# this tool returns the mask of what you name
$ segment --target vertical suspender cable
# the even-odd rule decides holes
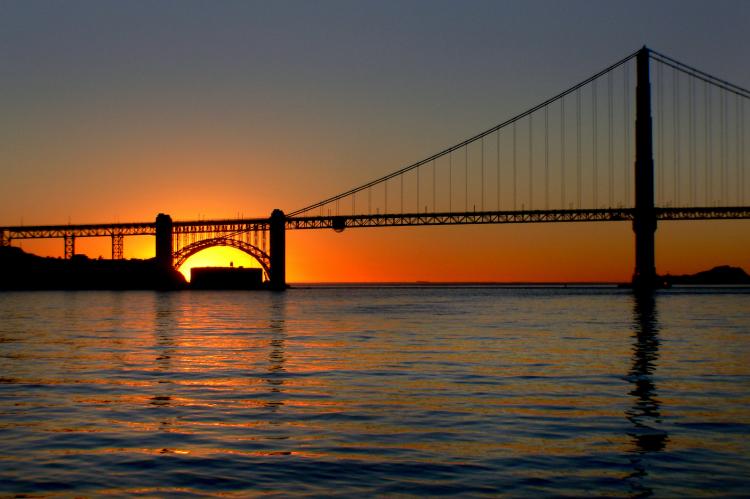
[[[736,173],[736,194],[735,201],[737,206],[741,206],[740,197],[742,182],[741,183],[740,165],[740,128],[739,124],[740,116],[740,96],[735,94],[735,128],[736,142],[735,151]]]
[[[580,209],[582,200],[582,164],[581,117],[581,92],[579,88],[576,91],[576,153],[577,151],[576,166],[577,208]]]
[[[529,139],[528,143],[529,147],[529,157],[528,155],[529,163],[529,203],[528,208],[529,210],[533,209],[533,115],[529,115]]]
[[[595,79],[592,83],[592,157],[593,177],[592,181],[593,191],[593,208],[598,208],[598,171],[597,167],[598,155],[598,122],[598,110],[597,83]]]
[[[545,169],[544,173],[545,189],[545,209],[549,209],[549,137],[548,110],[548,106],[545,106],[544,110],[545,128],[545,156],[544,163]]]
[[[468,144],[464,146],[465,156],[464,160],[465,168],[465,212],[468,212],[469,188],[469,182],[468,151]]]
[[[723,125],[724,132],[722,133],[723,141],[723,158],[722,162],[724,166],[723,173],[724,178],[722,196],[722,201],[724,204],[728,204],[729,190],[729,140],[728,111],[728,106],[727,91],[722,90]]]
[[[500,130],[496,130],[496,164],[497,174],[496,178],[497,188],[496,192],[497,196],[497,211],[500,211],[501,205],[501,197],[500,192],[501,184],[500,161]]]
[[[689,181],[690,205],[695,207],[695,147],[696,149],[695,140],[696,140],[695,133],[695,99],[694,78],[688,78],[688,97],[689,101],[688,105],[689,145]]]
[[[712,194],[711,190],[711,163],[712,155],[711,144],[712,140],[711,133],[711,123],[712,119],[711,106],[711,91],[708,82],[704,82],[704,103],[705,125],[704,135],[705,162],[704,171],[705,179],[704,183],[705,191],[705,198],[704,202],[705,206],[710,206]]]
[[[561,169],[560,187],[561,191],[561,208],[566,209],[566,190],[565,145],[565,112],[564,97],[560,99],[561,107],[561,122],[560,126],[561,140],[561,147],[560,151],[561,161],[560,165]]]
[[[609,71],[607,80],[608,86],[608,199],[609,207],[613,207],[614,185],[614,160],[613,137],[613,72]]]
[[[719,141],[720,153],[720,203],[725,199],[725,189],[726,185],[725,166],[726,161],[725,148],[725,137],[726,133],[725,120],[725,111],[726,93],[721,89],[719,89],[719,107],[720,105],[719,114],[719,128],[720,130],[719,135],[720,143]]]
[[[624,150],[624,165],[623,169],[624,175],[624,202],[625,206],[631,206],[630,191],[630,174],[631,170],[630,161],[630,129],[631,125],[630,116],[630,84],[629,63],[623,64],[624,76]]]
[[[726,129],[724,126],[724,104],[726,96],[723,90],[719,89],[719,204],[724,200],[724,183],[726,179],[724,176],[725,153],[724,144]]]
[[[745,168],[744,164],[745,160],[744,155],[745,144],[744,121],[744,100],[739,99],[739,122],[738,126],[739,140],[739,150],[738,155],[740,163],[739,165],[740,177],[740,183],[741,187],[740,192],[739,205],[744,205],[745,185]]]
[[[481,148],[480,166],[481,172],[481,192],[480,211],[484,211],[485,182],[484,159],[484,137],[482,137],[480,142]]]
[[[664,200],[664,142],[663,137],[664,133],[664,115],[663,80],[663,66],[660,62],[657,66],[657,117],[658,121],[657,132],[658,162],[656,166],[657,174],[659,204],[663,204]]]
[[[517,161],[516,163],[517,155],[516,124],[514,121],[513,126],[513,209],[516,210],[517,208]]]
[[[432,190],[432,209],[433,213],[436,212],[436,161],[437,160],[433,159],[432,164],[432,181],[433,179],[432,185],[433,189]]]
[[[679,100],[680,89],[679,82],[679,74],[677,70],[673,68],[673,108],[672,112],[673,116],[673,144],[674,148],[673,159],[673,201],[678,207],[680,204],[680,154],[681,150],[680,137],[681,133],[679,109],[680,105]]]
[[[452,212],[452,157],[453,151],[449,151],[449,170],[448,174],[449,180],[449,199],[448,203],[449,207],[449,212]]]
[[[421,212],[420,203],[420,167],[417,167],[416,170],[416,213],[420,213]]]

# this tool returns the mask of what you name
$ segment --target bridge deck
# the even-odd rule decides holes
[[[570,210],[535,210],[390,214],[290,217],[286,219],[286,230],[306,229],[329,229],[342,230],[346,228],[400,226],[484,224],[633,221],[634,208],[610,208],[604,209]],[[17,226],[0,227],[4,245],[14,239],[33,239],[48,238],[156,235],[155,222],[72,225]],[[252,218],[251,219],[184,221],[174,221],[173,226],[175,233],[241,233],[247,231],[266,231],[269,226],[269,218]],[[750,207],[702,207],[680,208],[663,207],[655,209],[658,220],[693,220],[750,219]]]
[[[634,217],[634,208],[611,208],[605,209],[571,210],[536,210],[434,213],[388,214],[297,217],[289,217],[286,222],[287,229],[330,229],[341,230],[345,228],[366,227],[437,225],[530,223],[632,221]],[[693,208],[655,208],[657,220],[706,220],[729,219],[750,219],[750,207],[697,207]]]

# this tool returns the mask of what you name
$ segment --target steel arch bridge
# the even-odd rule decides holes
[[[199,252],[208,248],[222,246],[235,248],[240,250],[252,257],[260,264],[263,269],[266,280],[270,279],[271,273],[271,259],[268,253],[260,248],[252,244],[239,239],[235,239],[230,236],[223,236],[199,240],[189,244],[179,249],[173,253],[173,264],[175,269],[179,269],[185,262],[189,258]]]

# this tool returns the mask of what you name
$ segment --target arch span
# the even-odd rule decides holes
[[[244,241],[233,239],[229,237],[217,237],[197,241],[181,248],[173,253],[174,263],[174,268],[179,269],[185,262],[188,258],[205,249],[218,246],[226,246],[238,249],[253,257],[262,266],[267,281],[270,277],[270,268],[271,270],[270,256],[258,247]]]

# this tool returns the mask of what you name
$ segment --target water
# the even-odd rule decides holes
[[[390,495],[639,496],[750,496],[750,295],[740,291],[664,292],[638,302],[625,291],[598,289],[423,288],[296,289],[280,295],[263,292],[60,292],[0,293],[0,494],[34,494],[38,496],[245,496],[258,494],[332,496]]]

